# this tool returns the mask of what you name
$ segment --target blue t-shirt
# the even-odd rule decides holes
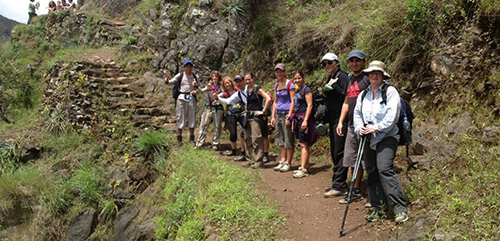
[[[310,87],[305,84],[303,84],[296,92],[294,98],[294,103],[295,103],[293,112],[296,113],[305,113],[307,110],[307,104],[305,96],[308,93],[312,93],[312,91]]]

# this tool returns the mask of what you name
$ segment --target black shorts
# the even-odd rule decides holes
[[[298,119],[300,120],[297,120],[297,129],[295,131],[295,136],[299,141],[299,143],[308,143],[308,137],[304,130],[303,130],[300,128],[302,124],[303,120],[302,119]]]

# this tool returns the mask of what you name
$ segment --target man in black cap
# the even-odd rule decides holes
[[[339,122],[336,131],[339,136],[346,136],[343,165],[346,167],[354,167],[357,156],[359,141],[354,131],[353,117],[357,98],[361,92],[369,86],[369,78],[362,72],[365,66],[366,58],[364,52],[360,50],[352,50],[348,56],[348,65],[352,71],[352,75],[349,75],[349,84],[345,92],[346,96],[343,104]],[[358,171],[355,182],[353,195],[351,200],[354,201],[360,200],[364,197],[361,196],[360,187],[363,174],[363,167],[361,165]],[[344,198],[338,201],[343,204],[347,204],[347,198]],[[344,126],[346,118],[348,123],[347,134]]]

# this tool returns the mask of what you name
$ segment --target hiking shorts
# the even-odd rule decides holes
[[[276,113],[276,124],[275,122],[276,128],[276,136],[277,142],[279,147],[290,148],[294,148],[295,140],[291,125],[290,126],[286,126],[285,124],[286,120],[286,113]]]
[[[359,141],[358,137],[354,131],[354,127],[352,126],[348,126],[348,127],[344,149],[344,153],[343,164],[344,167],[354,167],[356,161],[358,148],[359,146]],[[362,165],[364,166],[363,162]]]

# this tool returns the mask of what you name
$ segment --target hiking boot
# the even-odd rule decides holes
[[[244,163],[242,166],[246,168],[250,167],[255,163],[251,161],[247,161],[249,162]]]
[[[297,172],[293,171],[295,172],[293,175],[294,178],[298,178],[307,177],[309,175],[307,171],[307,169],[303,169],[305,170],[298,170]]]
[[[288,172],[290,169],[291,168],[289,163],[284,163],[280,169],[279,168],[280,172]]]
[[[179,145],[182,143],[182,135],[177,135],[177,141]]]
[[[190,135],[189,140],[191,143],[195,144],[195,136],[194,135]]]
[[[399,212],[401,213],[397,213],[395,218],[395,222],[398,224],[400,224],[406,222],[408,220],[408,216],[406,212]]]
[[[361,201],[363,198],[363,196],[362,196],[360,191],[358,189],[357,193],[355,190],[352,194],[350,203],[351,202],[352,204],[352,202]],[[339,200],[339,203],[342,204],[347,204],[347,202],[348,196],[346,195],[345,197]]]
[[[245,154],[241,153],[239,153],[241,154],[237,156],[234,160],[234,161],[238,162],[245,161]]]
[[[332,188],[330,190],[324,193],[324,197],[327,198],[329,198],[339,196],[345,195],[347,194],[346,191],[342,191]]]
[[[236,151],[234,148],[233,150],[229,150],[225,152],[224,153],[225,156],[235,156],[236,155]]]
[[[251,165],[252,170],[253,169],[256,169],[261,168],[262,164],[262,162],[255,162],[255,163]]]
[[[370,214],[365,217],[368,222],[372,222],[377,221],[381,218],[379,212],[379,210],[378,209],[374,209],[371,214]]]
[[[269,162],[269,159],[267,155],[264,155],[264,156],[262,160],[263,163],[265,163]]]
[[[275,170],[273,171],[278,171],[283,167],[283,163],[280,162],[278,165],[273,168]]]

